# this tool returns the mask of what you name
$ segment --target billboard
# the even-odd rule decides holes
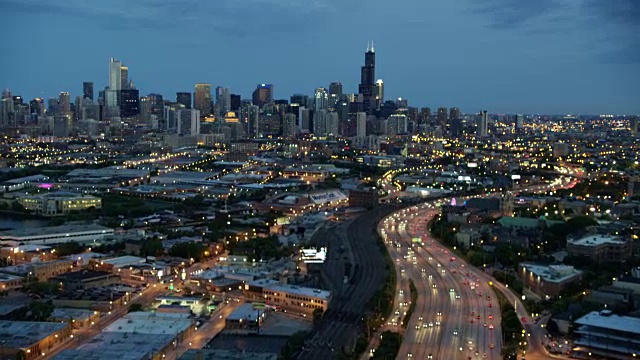
[[[315,248],[301,249],[301,258],[304,263],[323,263],[326,259],[327,251],[327,247],[322,247],[318,249]]]
[[[514,180],[519,180],[521,179],[521,175],[515,174],[513,175],[511,175],[511,179]]]

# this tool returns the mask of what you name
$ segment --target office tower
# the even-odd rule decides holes
[[[220,113],[219,115],[222,115],[230,111],[231,111],[231,96],[229,88],[222,87],[218,86],[216,89],[216,105],[218,106]]]
[[[462,133],[462,119],[458,117],[459,118],[454,118],[450,120],[450,132],[453,137],[459,137]]]
[[[402,114],[394,114],[389,116],[388,120],[387,135],[400,135],[408,133],[408,120],[406,115]]]
[[[140,117],[140,121],[145,124],[150,124],[151,122],[151,99],[147,96],[142,96],[139,100]]]
[[[2,97],[0,104],[0,126],[10,126],[15,124],[12,124],[14,113],[14,105],[12,97]]]
[[[177,134],[185,136],[194,136],[200,134],[200,118],[201,114],[200,110],[196,109],[180,109],[176,111],[177,129]]]
[[[94,86],[93,82],[83,82],[83,98],[92,100],[92,102],[94,98],[93,87]]]
[[[305,107],[300,107],[299,110],[298,122],[298,126],[301,132],[305,133],[309,133],[311,129],[311,114],[310,109],[309,109]]]
[[[164,106],[163,111],[164,109],[164,123],[165,127],[164,129],[171,133],[177,133],[178,121],[177,112],[182,109],[187,109],[182,103],[174,102],[176,103],[171,103]]]
[[[308,107],[310,106],[309,102],[309,98],[307,95],[299,94],[295,94],[290,97],[290,103],[293,104],[297,104],[302,107]]]
[[[109,89],[118,91],[122,89],[121,83],[122,79],[121,74],[122,65],[121,62],[111,57],[109,65]]]
[[[449,119],[456,119],[461,117],[461,114],[459,108],[455,107],[453,107],[449,109]]]
[[[319,109],[314,112],[313,117],[313,134],[316,136],[325,136],[327,132],[327,109]]]
[[[447,123],[447,108],[443,107],[439,107],[441,108],[438,108],[437,116],[436,120],[437,126],[445,126]]]
[[[70,101],[70,94],[67,92],[60,92],[59,94],[58,105],[58,109],[59,113],[65,115],[70,113],[71,112]]]
[[[121,96],[120,99],[120,118],[132,118],[136,117],[139,113],[139,90],[135,89],[124,89],[120,91]]]
[[[478,121],[476,135],[479,137],[487,137],[488,135],[488,113],[485,109],[478,114]]]
[[[339,117],[337,112],[328,112],[326,118],[326,131],[327,135],[332,135],[336,136],[339,135]]]
[[[68,137],[71,129],[70,123],[71,119],[68,115],[54,115],[53,120],[53,135],[57,137]]]
[[[399,109],[404,109],[404,110],[408,109],[408,101],[407,99],[399,98],[396,101],[396,107]]]
[[[356,121],[357,129],[356,136],[366,136],[367,134],[367,114],[364,112],[359,112],[357,113],[356,114]]]
[[[191,105],[192,101],[191,100],[192,96],[191,93],[187,92],[177,92],[176,95],[176,102],[182,104],[187,109],[191,109]]]
[[[523,129],[524,125],[524,116],[521,114],[516,114],[515,117],[515,128],[516,130],[520,130]]]
[[[381,104],[384,102],[384,83],[382,79],[378,79],[375,84],[375,95],[376,109],[379,109]]]
[[[244,131],[253,137],[258,137],[259,135],[260,110],[258,106],[254,105],[250,102],[247,102],[242,105],[240,118],[246,131]]]
[[[239,111],[241,106],[241,96],[236,94],[230,94],[230,111]]]
[[[421,108],[419,118],[419,124],[425,124],[429,122],[431,114],[431,109],[428,107],[423,107],[425,108]]]
[[[258,84],[252,95],[252,101],[253,105],[259,106],[261,108],[266,104],[272,103],[274,94],[273,93],[273,84]]]
[[[211,114],[212,107],[211,92],[211,85],[204,83],[199,83],[195,85],[194,102],[194,108],[200,111],[201,116],[207,116]]]
[[[332,82],[329,86],[329,107],[334,108],[336,107],[336,105],[340,100],[342,96],[342,86],[341,82]]]
[[[129,88],[128,68],[127,66],[123,66],[123,64],[120,68],[120,72],[121,80],[120,82],[121,86],[121,90],[128,90]]]
[[[314,97],[314,110],[317,111],[324,109],[328,109],[329,102],[328,93],[326,89],[324,88],[318,88],[315,90]]]
[[[365,54],[365,65],[361,69],[361,81],[359,87],[359,94],[362,95],[362,109],[369,114],[375,110],[375,93],[376,87],[375,82],[375,54],[373,44],[368,44],[366,53]]]
[[[44,100],[40,98],[36,98],[32,100],[31,100],[29,104],[30,109],[30,113],[35,115],[40,116],[44,115],[45,111]]]
[[[287,113],[284,117],[283,126],[283,137],[288,138],[295,138],[297,134],[297,130],[296,121],[297,120],[296,115],[291,113]]]
[[[632,116],[630,119],[630,126],[631,134],[635,136],[636,135],[638,135],[638,131],[640,131],[640,130],[638,127],[638,116]]]

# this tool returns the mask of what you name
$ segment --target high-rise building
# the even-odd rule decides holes
[[[375,53],[373,45],[374,44],[368,45],[365,55],[365,65],[361,67],[361,81],[359,87],[359,94],[362,95],[362,109],[369,114],[375,110],[375,92],[376,88],[375,81]]]
[[[273,88],[273,84],[258,84],[252,95],[252,103],[262,108],[266,104],[273,103],[273,95],[274,97]]]
[[[176,102],[182,104],[187,109],[191,109],[192,105],[192,94],[188,92],[177,92],[176,95]]]
[[[293,104],[297,104],[302,107],[308,107],[312,104],[309,104],[309,98],[307,95],[301,94],[295,94],[290,97],[290,103]]]
[[[194,136],[200,134],[200,118],[201,112],[197,109],[180,109],[176,111],[177,127],[177,134],[185,136]]]
[[[336,136],[340,134],[339,127],[340,123],[339,122],[339,116],[337,112],[331,112],[327,113],[326,122],[326,131],[327,135],[332,135]]]
[[[423,107],[425,108],[421,108],[419,118],[419,124],[425,124],[429,122],[431,114],[431,109],[428,107]]]
[[[241,96],[236,94],[230,94],[230,110],[233,111],[239,111],[241,107]]]
[[[396,107],[399,109],[404,109],[404,110],[408,109],[409,105],[408,106],[408,101],[407,99],[399,98],[396,101]]]
[[[388,124],[387,131],[387,135],[400,135],[408,133],[408,120],[406,115],[402,114],[394,114],[389,116],[387,126]]]
[[[379,109],[381,104],[384,102],[384,83],[382,79],[378,79],[375,84],[375,95],[376,109]]]
[[[124,89],[120,91],[120,118],[134,118],[138,116],[140,112],[139,95],[139,90],[135,89]]]
[[[459,108],[455,107],[453,107],[449,109],[449,119],[457,119],[461,117],[461,114]]]
[[[93,82],[83,82],[83,98],[92,100],[93,102],[94,96],[93,88],[94,86]]]
[[[332,82],[329,86],[329,107],[331,108],[335,108],[337,103],[339,102],[342,96],[342,83],[340,82]]]
[[[211,114],[212,107],[211,92],[211,85],[204,83],[199,83],[195,85],[194,102],[194,108],[200,111],[201,116],[207,116]]]
[[[283,137],[288,138],[295,138],[297,134],[298,126],[297,128],[296,122],[297,118],[295,114],[290,113],[286,113],[284,117],[283,126]]]
[[[445,107],[440,107],[438,109],[436,121],[438,126],[445,126],[447,122],[447,108]]]
[[[121,77],[121,71],[122,65],[120,61],[111,57],[109,65],[109,89],[118,91],[122,89],[121,82],[122,78]]]
[[[359,112],[357,113],[356,114],[356,121],[357,129],[356,136],[366,136],[367,134],[367,114],[364,112]]]
[[[298,126],[300,130],[300,132],[305,133],[309,133],[311,130],[311,114],[310,109],[309,109],[305,107],[300,107],[299,110],[298,122]]]
[[[327,89],[323,88],[318,88],[315,90],[314,97],[314,110],[317,111],[324,109],[328,109],[329,103],[329,99]]]
[[[520,130],[523,129],[524,125],[524,116],[521,114],[516,114],[515,117],[515,128],[516,130]]]
[[[129,89],[129,85],[128,68],[127,66],[122,65],[120,69],[120,74],[121,80],[120,82],[121,86],[121,90],[127,90]]]
[[[639,124],[638,117],[639,116],[632,116],[630,119],[630,126],[631,134],[635,136],[636,135],[638,135],[638,133],[640,130],[638,127],[638,122]]]
[[[222,87],[218,86],[216,89],[216,104],[220,112],[221,113],[217,115],[223,115],[230,111],[231,111],[231,96],[229,88]]]
[[[60,92],[59,94],[58,105],[59,113],[65,115],[69,114],[71,111],[70,98],[70,94],[67,92]]]
[[[488,135],[488,113],[485,109],[478,114],[478,122],[477,126],[476,135],[479,137],[487,137]]]
[[[314,112],[313,117],[313,134],[317,136],[325,136],[327,133],[327,113],[328,113],[326,109],[319,109]]]

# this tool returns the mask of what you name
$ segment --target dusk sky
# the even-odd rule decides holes
[[[73,98],[81,93],[83,81],[94,81],[96,93],[107,85],[109,57],[115,57],[129,67],[129,74],[142,95],[155,92],[173,100],[177,91],[193,91],[196,81],[229,87],[232,92],[249,98],[257,83],[274,83],[276,98],[287,98],[294,93],[312,94],[315,87],[328,86],[331,81],[342,81],[345,92],[357,92],[367,41],[374,40],[377,57],[376,77],[385,81],[385,98],[408,97],[410,106],[457,106],[467,112],[543,113],[624,114],[640,112],[640,0],[398,0],[394,1],[372,0],[110,0],[0,0],[0,28],[5,35],[0,44],[0,86],[26,98],[56,96],[61,91],[69,91]]]

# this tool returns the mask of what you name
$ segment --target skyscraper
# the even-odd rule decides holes
[[[438,126],[445,126],[447,122],[447,108],[445,107],[440,107],[439,109],[438,107],[437,117],[436,121]]]
[[[230,94],[230,107],[231,111],[239,111],[241,107],[241,96],[236,94]]]
[[[273,84],[258,84],[252,95],[252,103],[262,108],[266,104],[273,103],[273,95],[274,97],[273,88]]]
[[[326,121],[326,131],[327,135],[335,135],[335,136],[339,135],[339,116],[337,112],[330,112],[327,114]]]
[[[317,111],[328,108],[329,104],[328,91],[324,88],[318,88],[315,90],[314,97],[314,107],[315,111]]]
[[[231,111],[231,96],[229,88],[222,87],[218,86],[216,89],[216,103],[221,113],[217,115],[222,115],[227,112]]]
[[[358,112],[356,115],[356,124],[357,128],[356,135],[359,137],[363,137],[367,135],[367,120],[367,114],[364,112]]]
[[[177,92],[176,95],[176,102],[182,104],[187,109],[191,109],[192,97],[191,93],[187,92]]]
[[[455,107],[451,107],[449,111],[449,119],[455,119],[460,118],[460,112],[459,108]]]
[[[140,112],[139,97],[139,90],[135,89],[124,89],[120,91],[120,118],[133,118],[137,116]]]
[[[196,109],[180,109],[176,111],[177,125],[177,132],[179,135],[190,136],[194,136],[200,134],[200,111]]]
[[[83,98],[92,100],[93,102],[94,96],[93,89],[94,85],[93,82],[83,82]]]
[[[378,79],[375,84],[376,88],[375,95],[376,109],[379,109],[381,104],[384,102],[384,83],[382,79]]]
[[[376,86],[374,82],[375,76],[375,54],[373,44],[368,44],[366,53],[365,54],[365,65],[361,67],[361,81],[359,87],[359,94],[362,95],[362,106],[364,111],[370,114],[375,110],[375,94]]]
[[[121,86],[121,90],[127,90],[129,89],[129,85],[128,68],[127,66],[122,65],[120,69],[120,74],[121,80],[120,82]]]
[[[200,111],[201,116],[207,116],[211,114],[212,107],[211,100],[211,85],[204,83],[200,83],[195,85],[194,104],[194,108]]]
[[[523,129],[524,125],[524,116],[521,114],[516,114],[515,119],[515,128],[516,130],[520,130]]]
[[[341,82],[332,82],[329,86],[329,107],[334,108],[336,107],[336,105],[340,100],[342,96],[342,86]]]
[[[630,119],[630,126],[631,134],[635,136],[638,135],[639,128],[638,127],[638,117],[636,116],[632,116]]]
[[[488,135],[488,113],[485,109],[478,114],[478,121],[476,135],[479,137],[487,137]]]
[[[288,138],[295,138],[297,134],[296,117],[296,115],[291,113],[287,113],[284,117],[283,126],[283,137]]]
[[[65,115],[69,114],[71,110],[70,103],[70,94],[67,92],[60,92],[59,95],[58,103],[59,105],[58,110],[59,108],[59,113]]]
[[[301,133],[309,133],[311,130],[311,114],[310,109],[309,109],[305,107],[299,107],[298,125]]]
[[[109,90],[121,90],[122,86],[121,85],[121,71],[122,65],[120,61],[111,57],[109,65]]]
[[[325,136],[327,133],[327,109],[319,109],[314,112],[313,117],[313,134],[316,136]]]

